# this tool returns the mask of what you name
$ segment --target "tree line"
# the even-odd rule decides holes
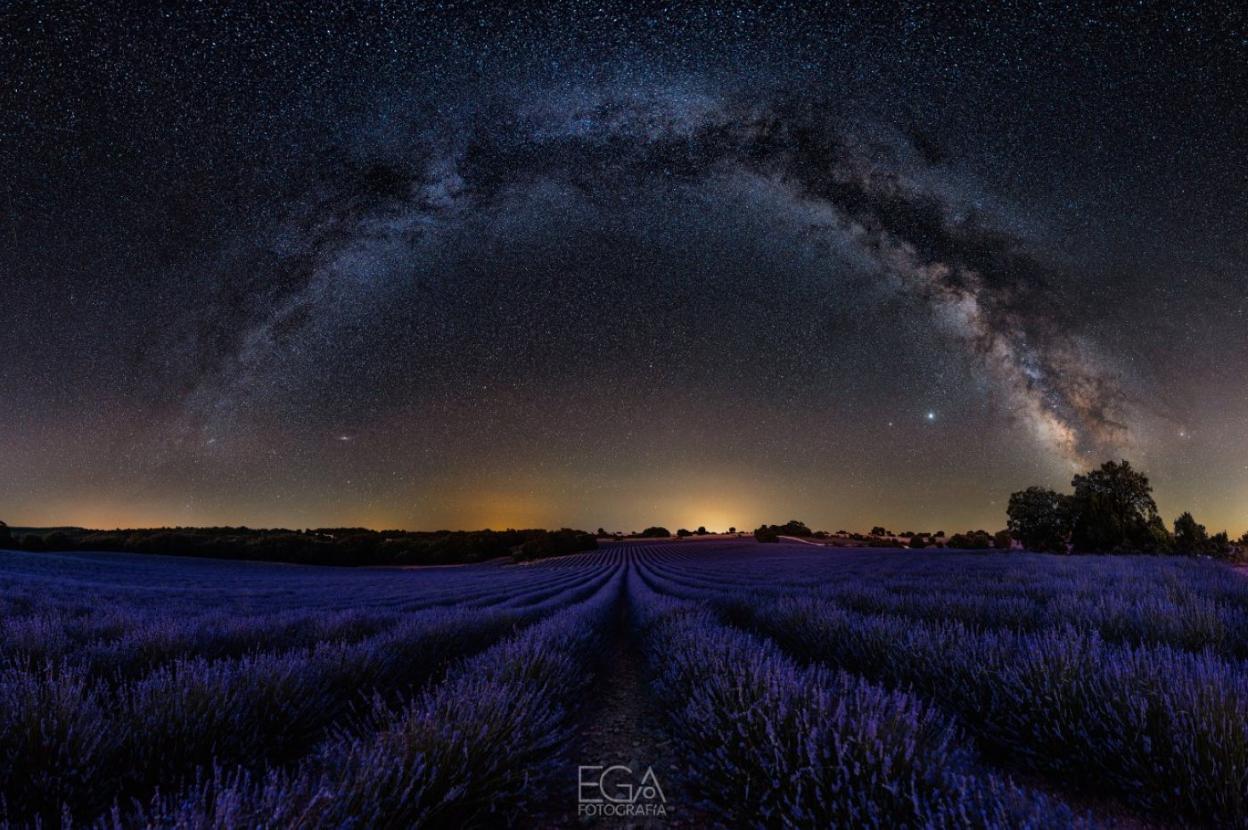
[[[1226,531],[1211,533],[1188,512],[1183,512],[1169,528],[1161,517],[1147,476],[1125,460],[1106,462],[1096,469],[1073,477],[1071,494],[1035,486],[1011,494],[1007,509],[1007,528],[998,531],[970,530],[946,537],[944,530],[932,534],[910,531],[895,534],[880,525],[872,528],[869,535],[844,531],[831,535],[823,531],[813,531],[802,521],[792,520],[783,525],[765,524],[754,530],[754,538],[763,543],[777,543],[782,536],[817,539],[845,538],[869,547],[947,548],[964,550],[1009,549],[1016,542],[1025,549],[1039,552],[1078,553],[1137,553],[1201,555],[1225,559],[1248,558],[1248,531],[1235,542]]]
[[[419,532],[357,528],[327,528],[300,531],[239,528],[167,528],[105,531],[66,529],[16,536],[0,521],[0,546],[32,550],[67,550],[114,551],[333,565],[418,565],[470,563],[506,556],[521,561],[597,548],[597,538],[620,539],[624,534],[610,534],[600,528],[595,535],[572,529],[544,529]],[[1011,494],[1007,509],[1007,528],[993,533],[981,529],[952,534],[906,531],[895,535],[879,525],[869,535],[836,533],[874,547],[897,547],[903,539],[909,548],[1008,549],[1016,541],[1025,549],[1042,552],[1185,554],[1230,559],[1248,554],[1248,531],[1234,543],[1226,531],[1211,534],[1187,511],[1168,528],[1158,511],[1148,477],[1125,460],[1105,462],[1097,469],[1073,477],[1070,494],[1035,485]],[[813,531],[802,521],[792,520],[782,525],[762,525],[753,532],[759,542],[774,543],[784,536],[824,540],[832,536],[824,531]],[[667,538],[673,535],[665,527],[653,526],[629,536],[636,538]],[[679,529],[678,538],[708,534],[703,526],[695,530]]]
[[[0,521],[0,548],[10,547],[30,551],[108,551],[343,566],[376,565],[426,565],[472,563],[503,557],[524,561],[598,548],[595,535],[568,528],[553,530],[540,529],[418,532],[394,530],[379,531],[363,528],[327,528],[299,530],[234,527],[107,530],[60,529],[44,533],[29,532],[17,537]]]
[[[1160,516],[1148,477],[1125,460],[1105,462],[1100,468],[1073,477],[1071,493],[1060,493],[1051,489],[1034,486],[1011,494],[1007,511],[1009,532],[1028,550],[1056,552],[1135,552],[1169,554],[1205,555],[1220,558],[1238,557],[1248,545],[1248,531],[1234,545],[1226,531],[1211,534],[1187,511],[1174,520],[1172,531]]]
[[[874,526],[868,534],[840,530],[833,534],[820,530],[812,531],[803,521],[791,520],[783,525],[765,524],[756,529],[753,535],[757,541],[765,543],[776,543],[784,536],[811,539],[820,541],[832,539],[834,543],[857,542],[866,547],[885,548],[896,548],[902,544],[911,549],[934,547],[970,550],[996,548],[1007,549],[1012,545],[1008,531],[1003,530],[993,533],[983,530],[972,530],[947,536],[943,530],[932,533],[908,530],[895,534],[882,526]]]

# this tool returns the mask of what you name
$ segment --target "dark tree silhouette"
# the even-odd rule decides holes
[[[947,547],[958,549],[979,550],[988,549],[992,546],[992,537],[983,531],[969,531],[965,533],[957,533],[948,539]]]
[[[1024,548],[1035,551],[1064,552],[1072,524],[1070,497],[1049,489],[1035,486],[1011,494],[1007,510],[1008,521],[1007,528],[1011,537],[1020,541]]]
[[[1207,533],[1205,526],[1198,524],[1190,512],[1184,512],[1174,521],[1173,549],[1175,553],[1191,555],[1206,555],[1219,558],[1231,558],[1235,553],[1226,530],[1212,535]]]
[[[559,555],[585,550],[592,550],[598,547],[596,538],[592,535],[568,528],[552,531],[543,531],[512,550],[512,557],[518,561],[523,561]]]
[[[1157,550],[1160,543],[1156,529],[1158,525],[1157,508],[1147,476],[1133,469],[1128,461],[1106,462],[1098,469],[1082,475],[1076,475],[1072,481],[1074,518],[1071,540],[1076,550],[1084,552],[1104,551]]]
[[[1173,542],[1175,551],[1179,553],[1194,554],[1205,552],[1209,546],[1209,536],[1204,525],[1198,524],[1190,512],[1184,512],[1174,522]]]
[[[551,531],[545,529],[417,532],[355,528],[324,528],[300,531],[281,529],[256,530],[243,527],[215,527],[211,528],[159,528],[104,531],[75,529],[56,530],[45,535],[27,534],[20,543],[27,550],[66,550],[109,551],[246,560],[283,561],[304,564],[337,565],[421,565],[478,562],[508,555],[535,558],[597,548],[595,536],[568,528]]]
[[[776,528],[779,534],[798,537],[807,538],[813,535],[809,527],[803,522],[796,520],[790,520],[785,524]]]

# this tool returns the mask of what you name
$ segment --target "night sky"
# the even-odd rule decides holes
[[[748,526],[797,518],[821,528],[999,529],[1009,493],[1033,483],[1065,488],[1076,470],[1124,456],[1150,474],[1165,519],[1189,509],[1212,530],[1248,528],[1248,29],[1235,3],[999,5],[987,12],[946,5],[572,3],[535,8],[448,3],[321,3],[312,12],[279,3],[22,2],[0,6],[0,517],[13,525],[358,525],[423,529],[492,526]]]

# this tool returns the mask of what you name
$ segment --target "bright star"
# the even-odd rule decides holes
[[[934,421],[936,416],[935,411],[928,411],[925,418],[929,421]]]

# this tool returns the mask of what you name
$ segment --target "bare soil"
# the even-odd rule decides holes
[[[549,828],[608,828],[612,830],[705,827],[717,824],[694,806],[693,799],[685,790],[671,739],[663,729],[666,715],[660,702],[654,699],[649,684],[649,675],[641,649],[628,617],[627,597],[620,602],[620,613],[603,653],[603,660],[576,725],[575,736],[567,756],[566,769],[557,772],[555,781],[567,782],[555,791],[550,809],[525,826]],[[615,781],[639,784],[648,769],[652,769],[666,801],[662,801],[666,817],[578,816],[578,783],[581,766],[609,767],[618,765],[630,768],[632,776],[618,770]],[[599,771],[585,771],[585,782],[597,781]],[[591,786],[583,794],[590,798],[599,794]]]
[[[1067,805],[1077,816],[1091,819],[1093,826],[1102,830],[1178,830],[1182,825],[1173,821],[1143,815],[1115,798],[1098,796],[1093,793],[1055,785],[1053,781],[1037,774],[1007,769],[1007,774],[1014,783],[1044,794]]]

